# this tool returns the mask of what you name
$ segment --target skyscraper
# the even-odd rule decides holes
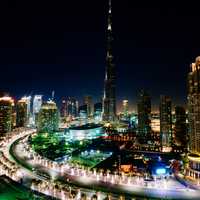
[[[26,99],[23,98],[21,99],[17,102],[16,109],[16,126],[19,127],[23,127],[27,126],[28,122],[28,105]]]
[[[126,118],[128,115],[128,100],[123,100],[122,103],[123,110],[123,114]]]
[[[171,98],[168,96],[161,95],[160,98],[160,135],[162,151],[170,151],[170,148],[172,144],[172,111],[171,102]]]
[[[87,113],[88,109],[87,107],[89,107],[85,104],[80,106],[79,107],[79,117],[82,119],[87,119],[88,117]]]
[[[60,114],[61,116],[61,117],[65,118],[63,117],[67,117],[67,100],[64,98],[63,97],[61,104]]]
[[[190,146],[190,151],[196,154],[200,154],[200,57],[196,57],[196,62],[191,64],[191,71],[188,76],[188,112],[189,126]]]
[[[12,126],[13,122],[12,118],[13,116],[13,112],[14,100],[10,97],[1,97],[0,100],[0,133],[6,133],[12,130]]]
[[[38,115],[37,125],[39,132],[46,132],[50,133],[58,130],[59,126],[59,113],[55,102],[51,100],[47,102],[42,104],[41,108]]]
[[[39,112],[42,105],[42,95],[35,95],[33,101],[33,119],[35,124],[36,124],[37,118],[37,116]]]
[[[78,102],[75,98],[71,97],[70,96],[67,100],[67,116],[73,118],[77,117],[78,115]]]
[[[92,96],[84,96],[84,104],[87,105],[87,114],[88,116],[92,116],[93,114],[93,105]]]
[[[138,136],[141,140],[141,141],[145,143],[150,139],[151,131],[151,99],[149,95],[146,91],[142,90],[139,93],[137,108],[138,110]]]
[[[105,82],[104,88],[103,107],[103,119],[106,121],[114,121],[116,117],[116,73],[115,65],[113,63],[113,59],[112,44],[113,40],[112,25],[112,9],[111,0],[109,0],[108,20],[107,33],[107,48],[106,63]]]
[[[99,122],[102,121],[102,103],[100,102],[96,103],[94,105],[94,116],[95,122]]]
[[[31,122],[31,96],[25,97],[27,96],[23,97],[17,102],[16,107],[16,126],[18,127],[29,126]]]
[[[197,57],[195,63],[191,63],[191,70],[188,75],[188,112],[189,132],[189,146],[190,154],[188,155],[189,161],[189,165],[187,169],[186,170],[186,174],[194,179],[196,179],[200,180],[200,57]]]
[[[176,141],[174,141],[177,146],[181,146],[183,150],[186,150],[187,148],[187,138],[188,140],[187,132],[186,117],[186,113],[184,107],[180,106],[176,106],[175,109],[175,118],[174,135],[174,140]]]

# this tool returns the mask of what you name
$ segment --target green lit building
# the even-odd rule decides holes
[[[3,134],[1,133],[6,133],[12,130],[13,122],[13,112],[14,100],[10,97],[1,97],[0,100],[0,133]]]
[[[53,101],[49,101],[47,102],[42,104],[40,111],[38,115],[37,126],[39,132],[47,132],[49,133],[53,132],[58,131],[59,125],[59,114],[58,109],[55,102]]]

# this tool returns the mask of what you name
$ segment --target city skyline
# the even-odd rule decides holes
[[[119,200],[142,199],[200,199],[200,44],[198,26],[200,18],[198,5],[190,3],[168,3],[103,0],[99,1],[63,1],[33,2],[23,0],[12,3],[4,2],[3,10],[0,14],[0,65],[1,69],[0,90],[0,199],[34,199]]]
[[[63,3],[41,3],[40,7],[27,2],[17,2],[12,5],[5,5],[5,10],[0,14],[8,16],[7,21],[2,21],[2,28],[0,32],[1,38],[1,48],[0,65],[5,75],[0,81],[1,89],[18,98],[25,94],[41,94],[50,95],[52,90],[55,90],[55,95],[59,99],[65,96],[74,96],[80,99],[86,94],[92,95],[97,102],[103,95],[103,86],[104,72],[106,64],[106,36],[105,29],[107,25],[107,1],[95,2],[79,2],[80,7],[71,2],[66,5]],[[148,3],[144,6],[139,3],[131,4],[131,1],[127,1],[122,5],[117,2],[113,2],[113,29],[115,42],[113,50],[115,57],[115,62],[117,70],[117,96],[118,106],[122,99],[128,99],[132,108],[136,103],[136,98],[138,91],[142,88],[147,89],[151,95],[153,104],[158,104],[160,94],[171,96],[173,102],[180,104],[185,104],[186,100],[186,84],[181,84],[186,81],[186,76],[190,63],[200,52],[197,32],[194,28],[199,19],[198,12],[194,12],[196,7],[191,3],[180,7],[176,4],[157,5]]]

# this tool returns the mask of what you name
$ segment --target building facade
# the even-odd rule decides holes
[[[88,117],[94,116],[93,115],[93,110],[94,112],[93,107],[93,103],[92,96],[84,96],[83,102],[85,106],[86,104],[87,106],[87,113]]]
[[[190,154],[188,155],[189,163],[188,167],[186,170],[186,175],[189,176],[195,180],[200,180],[200,57],[197,57],[194,64],[193,62],[191,65],[191,69],[188,75],[188,113],[189,133],[189,148]]]
[[[175,145],[182,147],[182,148],[185,152],[187,149],[188,136],[187,131],[186,116],[186,112],[184,107],[180,106],[176,106],[175,109],[175,118],[174,131],[174,141]]]
[[[0,100],[0,133],[3,134],[4,134],[11,131],[13,127],[13,116],[14,100],[10,97],[1,97]]]
[[[36,124],[37,124],[37,120],[38,114],[41,108],[42,104],[42,95],[35,95],[33,99],[33,123]]]
[[[23,98],[19,100],[16,105],[16,126],[19,127],[23,127],[27,126],[28,122],[28,105],[26,99],[23,99]]]
[[[169,96],[161,95],[160,98],[160,141],[162,149],[162,151],[171,151],[172,141],[172,104],[171,99]]]
[[[51,133],[57,131],[58,131],[59,127],[59,113],[55,102],[53,101],[49,101],[47,102],[42,104],[41,108],[38,115],[37,126],[39,132],[44,132]]]
[[[64,98],[63,98],[61,103],[60,116],[63,118],[67,117],[67,100]]]
[[[137,106],[138,114],[138,137],[145,143],[150,139],[151,131],[151,98],[149,94],[146,91],[142,90],[139,93]]]
[[[78,102],[75,98],[71,97],[70,96],[67,100],[67,116],[73,118],[77,117],[78,115],[78,110],[79,106]]]
[[[122,103],[122,112],[124,116],[124,117],[128,117],[129,113],[129,109],[128,100],[123,100]]]
[[[100,101],[99,103],[95,103],[94,106],[94,118],[95,122],[98,122],[102,121],[102,104]]]

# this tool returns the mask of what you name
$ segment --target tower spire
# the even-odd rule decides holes
[[[112,31],[112,0],[109,0],[109,4],[108,17],[108,31]]]

